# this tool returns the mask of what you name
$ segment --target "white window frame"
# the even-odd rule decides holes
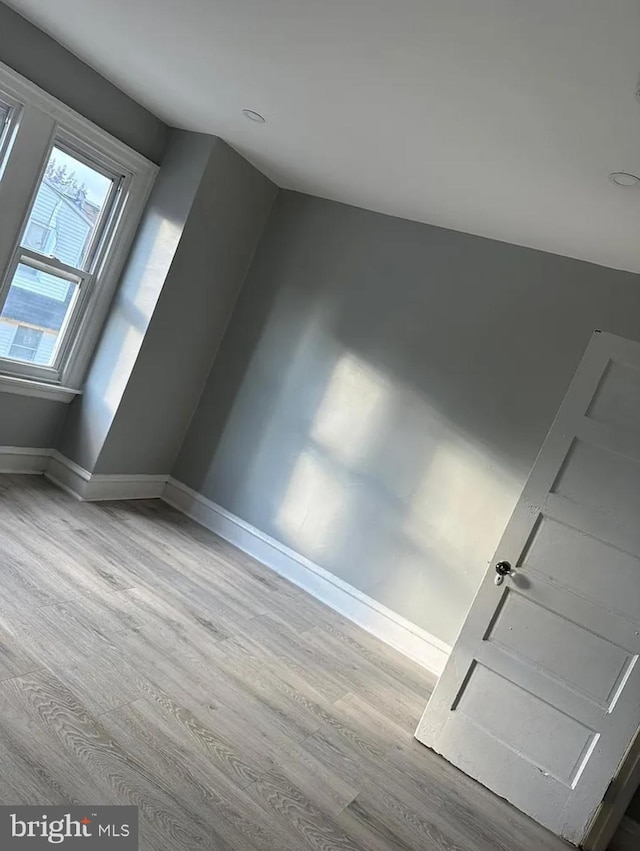
[[[76,281],[83,279],[53,363],[45,366],[0,357],[0,390],[69,401],[78,393],[123,268],[135,232],[158,170],[157,166],[0,62],[0,101],[14,108],[5,143],[0,142],[0,307],[3,303],[21,257],[29,258],[29,263]],[[75,269],[51,257],[42,264],[42,255],[20,245],[53,145],[58,145],[115,178],[112,213],[98,228],[89,250],[92,259],[80,276]]]
[[[11,148],[17,127],[21,104],[8,94],[5,95],[0,92],[0,104],[10,109],[10,119],[7,127],[3,127],[0,136],[0,180],[2,179],[9,149]]]

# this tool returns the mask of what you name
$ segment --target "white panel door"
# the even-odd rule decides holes
[[[509,562],[512,569],[497,586],[494,564],[485,576],[447,664],[415,733],[418,739],[558,835],[579,844],[640,723],[640,389],[640,344],[596,331],[535,464],[496,553],[495,562]]]

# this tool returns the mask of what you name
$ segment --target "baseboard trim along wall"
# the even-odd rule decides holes
[[[327,605],[435,674],[440,675],[451,651],[450,646],[294,551],[244,521],[185,485],[169,477],[162,497],[164,501],[239,548]]]
[[[93,474],[54,450],[8,447],[0,447],[0,472],[44,474],[46,478],[78,500],[91,501],[159,498],[239,548],[375,636],[439,677],[451,651],[451,647],[370,597],[175,479],[163,475]]]
[[[154,498],[158,498],[162,495],[167,479],[166,475],[124,474],[93,474],[54,450],[51,455],[50,462],[45,472],[45,477],[79,500],[88,501],[120,500]]]
[[[624,817],[621,822],[608,848],[608,851],[637,851],[640,847],[640,825],[636,822],[628,817]]]
[[[45,473],[48,468],[51,459],[52,449],[36,448],[31,448],[7,446],[0,446],[0,473],[8,473],[31,474],[41,475]]]

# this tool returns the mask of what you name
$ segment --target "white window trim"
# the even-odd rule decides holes
[[[79,331],[69,342],[62,369],[36,367],[0,358],[0,393],[10,392],[68,402],[81,392],[80,388],[123,269],[131,244],[158,170],[156,165],[5,65],[0,62],[0,92],[22,107],[14,131],[15,137],[0,183],[0,287],[4,282],[15,261],[23,231],[55,138],[76,138],[91,151],[92,156],[125,175],[124,189],[126,200],[109,248],[108,259],[97,272],[95,291],[78,323]]]

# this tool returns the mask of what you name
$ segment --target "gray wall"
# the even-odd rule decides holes
[[[65,405],[55,401],[0,392],[0,446],[9,446],[43,448],[49,448],[53,446],[65,413]]]
[[[0,2],[0,60],[78,112],[155,162],[160,163],[165,149],[168,133],[166,125],[46,34]]]
[[[640,277],[503,243],[419,224],[281,190],[173,473],[178,479],[446,641],[452,643],[529,470],[594,328],[640,339]]]
[[[95,468],[99,473],[166,473],[171,469],[198,401],[277,191],[275,185],[219,139],[214,139],[213,148],[170,269],[116,416]]]
[[[215,137],[175,130],[171,134],[163,165],[157,177],[137,233],[112,306],[83,386],[83,395],[71,402],[57,446],[62,453],[86,469],[93,471],[116,417],[152,319],[159,298],[168,276],[214,145]],[[145,411],[155,423],[158,415],[155,411]]]

